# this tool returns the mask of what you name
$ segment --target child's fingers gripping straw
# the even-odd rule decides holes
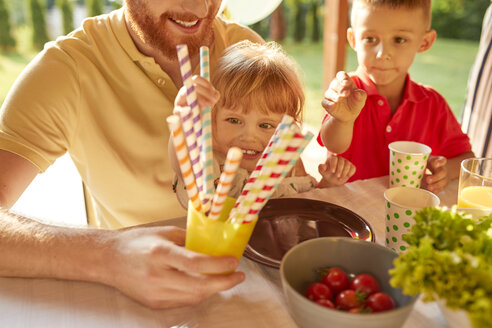
[[[197,96],[198,102],[200,109],[208,108],[212,108],[216,104],[220,97],[220,94],[207,79],[199,76],[193,76],[192,80],[194,85]]]

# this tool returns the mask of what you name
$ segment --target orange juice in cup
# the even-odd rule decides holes
[[[190,203],[188,207],[186,238],[185,248],[200,253],[216,256],[223,256],[230,255],[240,259],[251,236],[257,220],[247,223],[226,223],[225,221],[229,214],[235,203],[236,199],[227,197],[222,211],[218,220],[213,220],[202,214],[196,211]]]
[[[462,161],[460,172],[458,194],[458,208],[472,208],[492,210],[492,158],[470,158]]]
[[[488,209],[492,209],[492,187],[482,186],[470,186],[462,189],[458,197],[458,208],[471,208]]]

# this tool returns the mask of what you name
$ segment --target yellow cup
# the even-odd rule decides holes
[[[233,224],[224,222],[227,218],[235,203],[236,199],[228,197],[225,202],[222,212],[218,220],[213,220],[195,210],[193,206],[189,202],[188,209],[187,220],[186,239],[185,248],[200,253],[216,256],[225,256],[229,255],[240,259],[250,238],[256,223],[257,219],[249,223],[237,223]]]

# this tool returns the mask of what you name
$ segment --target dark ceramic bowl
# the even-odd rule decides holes
[[[245,251],[244,255],[249,258],[262,264],[277,268],[279,268],[282,257],[294,246],[306,240],[322,237],[344,237],[375,242],[375,235],[370,226],[362,217],[346,208],[327,202],[317,200],[298,198],[281,198],[279,199],[271,199],[260,212],[258,221]]]

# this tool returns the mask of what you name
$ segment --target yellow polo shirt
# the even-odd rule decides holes
[[[92,199],[94,212],[89,221],[93,225],[106,228],[117,228],[177,217],[185,214],[172,190],[173,172],[168,159],[168,145],[169,131],[165,119],[173,111],[173,102],[178,90],[170,78],[153,59],[140,53],[132,41],[125,24],[124,11],[120,9],[111,13],[85,20],[80,28],[68,35],[46,45],[44,50],[27,66],[10,91],[0,111],[0,148],[17,154],[29,160],[43,172],[59,157],[68,151],[78,170]],[[214,23],[215,41],[210,50],[212,75],[215,63],[226,47],[244,39],[263,42],[258,35],[245,27],[217,18]]]

